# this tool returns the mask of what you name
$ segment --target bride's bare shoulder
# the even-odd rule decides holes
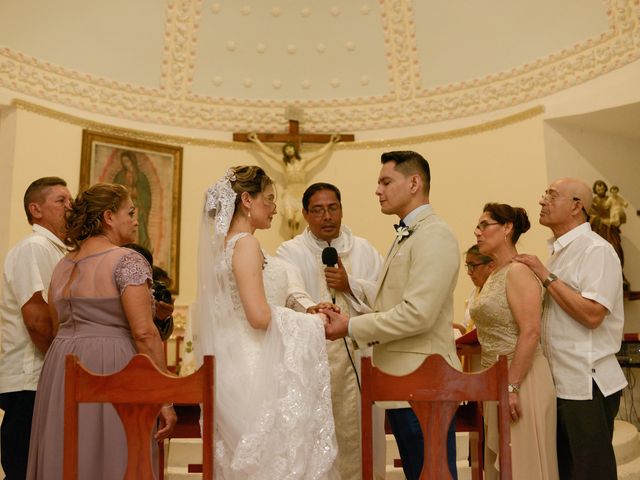
[[[235,243],[234,250],[234,258],[246,256],[251,256],[261,252],[260,244],[257,238],[251,234],[247,234],[237,239]]]
[[[259,242],[256,237],[249,233],[246,234],[241,236],[236,240],[236,247],[240,246],[244,246],[245,248],[250,247],[256,247],[256,245],[259,249]]]

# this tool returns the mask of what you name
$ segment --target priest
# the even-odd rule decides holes
[[[369,306],[376,293],[378,275],[382,265],[382,257],[367,240],[353,235],[349,229],[341,223],[343,216],[340,190],[330,183],[315,183],[307,188],[302,197],[302,214],[308,226],[302,233],[280,245],[276,255],[287,262],[290,283],[287,306],[299,311],[315,312],[321,305],[334,304],[343,312],[353,316],[371,311]],[[356,366],[359,362],[350,339],[343,342],[326,342],[331,372],[332,400],[338,446],[338,467],[342,480],[359,480],[361,476],[359,404],[359,383]]]

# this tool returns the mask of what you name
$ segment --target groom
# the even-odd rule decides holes
[[[388,254],[380,274],[379,287],[374,304],[374,312],[351,318],[330,310],[322,310],[330,318],[325,327],[327,338],[333,340],[349,335],[356,345],[373,347],[373,362],[380,369],[393,375],[405,375],[417,369],[429,354],[441,354],[450,365],[460,369],[453,336],[453,292],[457,279],[459,264],[458,244],[448,225],[435,213],[429,202],[430,176],[429,164],[420,154],[410,151],[396,151],[382,154],[382,165],[376,191],[383,214],[399,216],[400,222],[395,240]],[[411,408],[396,408],[386,411],[399,448],[404,472],[408,480],[418,480],[423,464],[423,435],[416,416]],[[455,429],[452,422],[448,439],[448,461],[452,477],[456,479]]]

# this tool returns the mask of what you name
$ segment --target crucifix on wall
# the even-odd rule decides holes
[[[274,160],[283,167],[282,171],[284,175],[285,182],[283,196],[282,208],[288,227],[291,238],[299,233],[302,222],[302,216],[300,207],[302,195],[307,186],[306,181],[306,175],[309,170],[330,151],[337,142],[354,142],[354,135],[299,133],[299,120],[289,119],[289,131],[285,133],[233,133],[233,140],[243,142],[253,142],[266,157]],[[304,157],[300,156],[300,147],[301,143],[317,143],[324,144],[321,148]],[[284,143],[281,156],[264,143]]]

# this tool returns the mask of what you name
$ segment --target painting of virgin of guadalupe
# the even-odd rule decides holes
[[[168,145],[103,134],[99,132],[84,130],[81,165],[80,190],[99,182],[116,183],[126,186],[136,207],[138,223],[137,243],[151,251],[156,264],[168,272],[173,281],[172,291],[177,295],[179,282],[179,242],[182,148]]]

